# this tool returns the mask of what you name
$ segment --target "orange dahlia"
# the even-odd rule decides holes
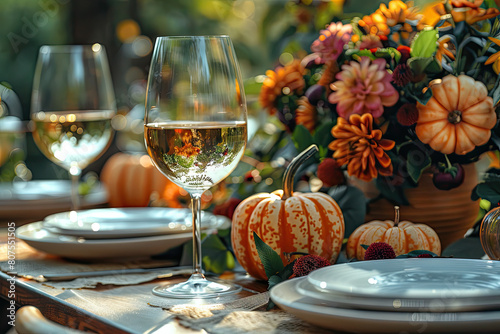
[[[358,22],[359,26],[363,27],[367,33],[374,35],[389,35],[390,31],[389,27],[393,27],[399,24],[402,25],[401,31],[404,38],[408,38],[409,34],[412,30],[412,26],[407,21],[411,21],[419,23],[422,18],[422,16],[415,7],[410,7],[402,1],[398,0],[392,0],[388,4],[382,3],[379,8],[373,14],[365,16]]]
[[[316,112],[316,108],[311,104],[306,96],[302,96],[297,102],[298,106],[295,112],[295,121],[297,125],[301,124],[305,127],[311,132],[314,130],[316,123],[316,118],[317,114]]]
[[[266,78],[263,83],[259,97],[259,101],[262,107],[268,110],[271,115],[275,114],[277,110],[276,105],[276,100],[279,95],[290,95],[294,93],[301,94],[305,84],[303,77],[305,73],[305,69],[299,60],[295,60],[291,63],[283,67],[281,66],[277,67],[275,71],[269,70],[266,73]]]
[[[471,25],[477,22],[499,16],[500,12],[497,8],[490,8],[486,9],[480,7],[484,0],[475,0],[471,1],[465,0],[453,0],[451,3],[451,12],[448,13],[443,3],[439,3],[431,8],[439,16],[432,20],[428,18],[426,19],[426,23],[434,25],[438,22],[440,18],[448,14],[451,14],[454,22],[460,22],[464,21]],[[449,23],[444,26],[451,25]]]
[[[355,114],[349,117],[349,120],[342,118],[338,118],[337,124],[333,127],[331,132],[335,140],[330,143],[328,147],[334,151],[333,157],[337,160],[340,165],[347,165],[347,171],[349,175],[354,176],[362,180],[367,181],[377,177],[379,174],[387,176],[392,175],[393,169],[390,157],[385,151],[391,150],[395,146],[395,142],[391,140],[382,139],[382,131],[378,129],[373,129],[373,116],[370,114],[359,115]]]

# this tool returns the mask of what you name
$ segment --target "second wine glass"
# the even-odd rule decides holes
[[[185,37],[161,37],[156,40],[148,81],[145,122],[145,139],[148,152],[157,168],[173,182],[182,187],[191,195],[193,222],[193,274],[187,282],[156,287],[153,292],[158,295],[177,298],[208,298],[239,291],[241,287],[226,282],[207,280],[203,274],[200,230],[201,198],[203,192],[225,179],[236,167],[245,150],[247,138],[247,124],[246,101],[240,72],[231,40],[226,36],[189,36]]]
[[[44,155],[52,161],[69,171],[72,179],[72,196],[73,210],[79,209],[78,181],[82,170],[99,157],[109,147],[113,134],[111,119],[116,113],[115,98],[105,50],[103,46],[99,44],[93,45],[72,45],[42,46],[40,49],[34,77],[31,108],[31,117],[34,124],[33,137],[35,142]]]

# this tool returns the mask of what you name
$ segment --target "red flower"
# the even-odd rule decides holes
[[[307,275],[314,270],[327,266],[332,265],[329,261],[322,257],[315,255],[306,255],[297,259],[293,267],[293,272],[295,277],[299,277]]]
[[[373,260],[388,259],[392,259],[396,258],[396,255],[394,250],[392,246],[384,242],[375,242],[370,245],[366,250],[364,260]]]
[[[325,187],[330,187],[341,184],[345,184],[345,178],[340,166],[335,159],[331,158],[326,158],[318,165],[317,174],[318,178],[322,181]]]
[[[416,123],[418,119],[418,115],[419,115],[417,107],[413,104],[409,103],[406,103],[400,107],[396,115],[397,117],[398,122],[402,125],[406,126],[410,126]]]

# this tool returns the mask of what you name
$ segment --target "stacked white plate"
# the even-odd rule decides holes
[[[71,181],[67,180],[35,180],[24,182],[10,182],[0,183],[0,223],[13,222],[19,225],[24,222],[28,222],[42,219],[48,215],[58,212],[62,212],[71,209]],[[107,202],[107,191],[100,185],[92,189],[88,195],[81,197],[81,204],[83,208],[89,208],[101,206]]]
[[[85,260],[140,257],[156,255],[182,244],[192,238],[192,226],[191,211],[187,209],[155,208],[106,208],[76,211],[69,211],[48,216],[44,220],[19,227],[16,232],[18,237],[33,247],[44,252],[72,259]],[[229,226],[229,219],[203,211],[201,224],[203,230],[213,230]]]
[[[500,333],[500,262],[488,260],[456,259],[450,258],[419,258],[417,259],[398,259],[355,262],[330,266],[314,271],[306,277],[292,279],[281,283],[271,289],[271,299],[280,307],[307,322],[330,329],[353,333]]]

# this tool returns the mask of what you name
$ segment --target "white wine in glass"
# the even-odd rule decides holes
[[[45,156],[55,163],[69,171],[72,179],[72,201],[74,210],[79,209],[78,183],[82,169],[95,160],[108,148],[113,136],[111,121],[116,112],[115,99],[105,49],[99,44],[85,46],[79,45],[41,46],[35,73],[32,96],[31,117],[34,124],[33,137],[36,144]]]
[[[225,179],[236,167],[244,153],[247,140],[247,120],[246,103],[240,71],[232,43],[228,36],[187,36],[183,37],[161,37],[156,40],[148,81],[145,122],[145,140],[148,152],[157,168],[169,179],[186,190],[191,196],[193,220],[193,273],[189,280],[181,283],[157,286],[152,292],[161,296],[177,298],[209,298],[240,291],[242,287],[219,280],[209,280],[203,276],[200,228],[201,206],[201,196],[203,192]]]

